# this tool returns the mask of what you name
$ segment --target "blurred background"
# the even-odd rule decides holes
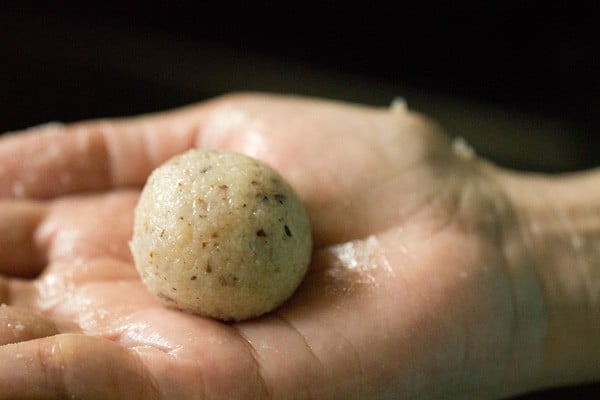
[[[218,5],[200,2],[115,2],[5,1],[0,7],[0,131],[14,130],[49,121],[64,121],[136,114],[179,106],[231,91],[256,90],[319,96],[385,106],[397,95],[405,98],[409,107],[435,118],[453,135],[464,136],[479,153],[507,166],[551,172],[574,170],[599,165],[600,155],[600,96],[598,24],[600,2],[570,2],[536,5],[524,1],[495,3],[464,0],[448,2],[422,0],[417,2],[399,2],[353,6],[332,2],[267,5],[254,2]]]
[[[396,97],[403,97],[410,108],[436,119],[451,135],[464,137],[480,154],[508,167],[545,172],[565,172],[600,166],[600,57],[598,35],[600,2],[560,2],[535,4],[525,1],[495,3],[464,0],[449,2],[426,1],[360,4],[331,2],[291,4],[174,2],[83,2],[3,1],[0,6],[0,133],[53,121],[66,122],[92,118],[122,116],[163,110],[207,99],[227,92],[248,90],[299,94],[386,106]],[[521,399],[592,399],[598,386],[591,385],[530,395]]]

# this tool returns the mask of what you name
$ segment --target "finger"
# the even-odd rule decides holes
[[[157,390],[140,359],[136,354],[108,340],[97,337],[72,334],[63,334],[35,340],[5,345],[0,347],[0,399],[28,398],[45,399],[68,398],[120,399],[153,399],[158,398]]]
[[[59,333],[58,327],[50,320],[39,313],[30,309],[25,308],[8,306],[4,304],[0,306],[0,345],[20,342],[50,336]]]
[[[0,138],[0,197],[49,197],[59,193],[66,193],[78,190],[84,191],[108,186],[109,178],[107,171],[107,155],[104,140],[99,130],[91,128],[80,129],[76,127],[49,125],[22,133],[16,133]]]
[[[158,114],[118,120],[97,120],[65,125],[56,124],[39,127],[23,132],[6,135],[0,139],[0,197],[18,197],[47,198],[63,194],[105,189],[110,187],[137,186],[142,184],[151,170],[171,156],[192,147],[203,107],[194,110],[184,109]]]
[[[45,264],[45,256],[43,250],[36,244],[35,233],[46,212],[47,208],[43,203],[30,201],[0,200],[0,274],[11,276],[25,277],[30,278],[36,276],[41,270]]]
[[[137,201],[138,193],[132,190],[119,190],[97,195],[77,196],[71,196],[55,200],[49,205],[44,219],[39,225],[35,236],[36,244],[45,255],[49,264],[59,261],[65,261],[69,262],[110,258],[130,262],[132,257],[127,243],[132,236],[133,217],[133,210]]]
[[[127,243],[131,236],[133,211],[139,193],[132,191],[116,191],[104,195],[84,196],[76,196],[50,202],[44,202],[21,199],[0,199],[0,274],[14,277],[31,278],[36,276],[51,262],[75,257],[82,260],[97,257],[112,257],[130,262],[131,256]]]

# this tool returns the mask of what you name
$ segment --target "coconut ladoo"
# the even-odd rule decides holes
[[[276,172],[264,163],[242,154],[221,150],[190,150],[169,160],[153,171],[143,189],[135,211],[133,236],[130,245],[136,267],[145,285],[168,306],[220,320],[241,320],[259,316],[276,308],[292,295],[303,279],[311,258],[312,244],[309,220],[304,205],[288,183]]]

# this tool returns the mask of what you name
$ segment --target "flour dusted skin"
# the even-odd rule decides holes
[[[304,206],[293,190],[280,175],[264,163],[242,154],[221,150],[190,150],[169,160],[152,172],[143,190],[135,210],[134,231],[130,245],[136,267],[145,285],[167,305],[204,316],[225,320],[241,320],[258,316],[273,310],[291,296],[303,279],[310,261],[312,248],[310,225]]]

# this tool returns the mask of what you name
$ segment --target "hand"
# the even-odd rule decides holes
[[[513,210],[485,163],[450,141],[433,122],[400,107],[383,109],[311,99],[262,95],[231,95],[175,111],[129,119],[46,126],[0,140],[0,303],[0,358],[0,398],[28,397],[137,398],[370,398],[499,397],[537,386],[541,367],[544,308],[538,280],[526,264]],[[166,308],[142,287],[128,249],[133,213],[139,190],[151,170],[170,157],[192,147],[219,147],[239,151],[266,161],[288,179],[308,207],[315,244],[313,260],[305,282],[288,302],[273,312],[254,320],[227,324]]]

